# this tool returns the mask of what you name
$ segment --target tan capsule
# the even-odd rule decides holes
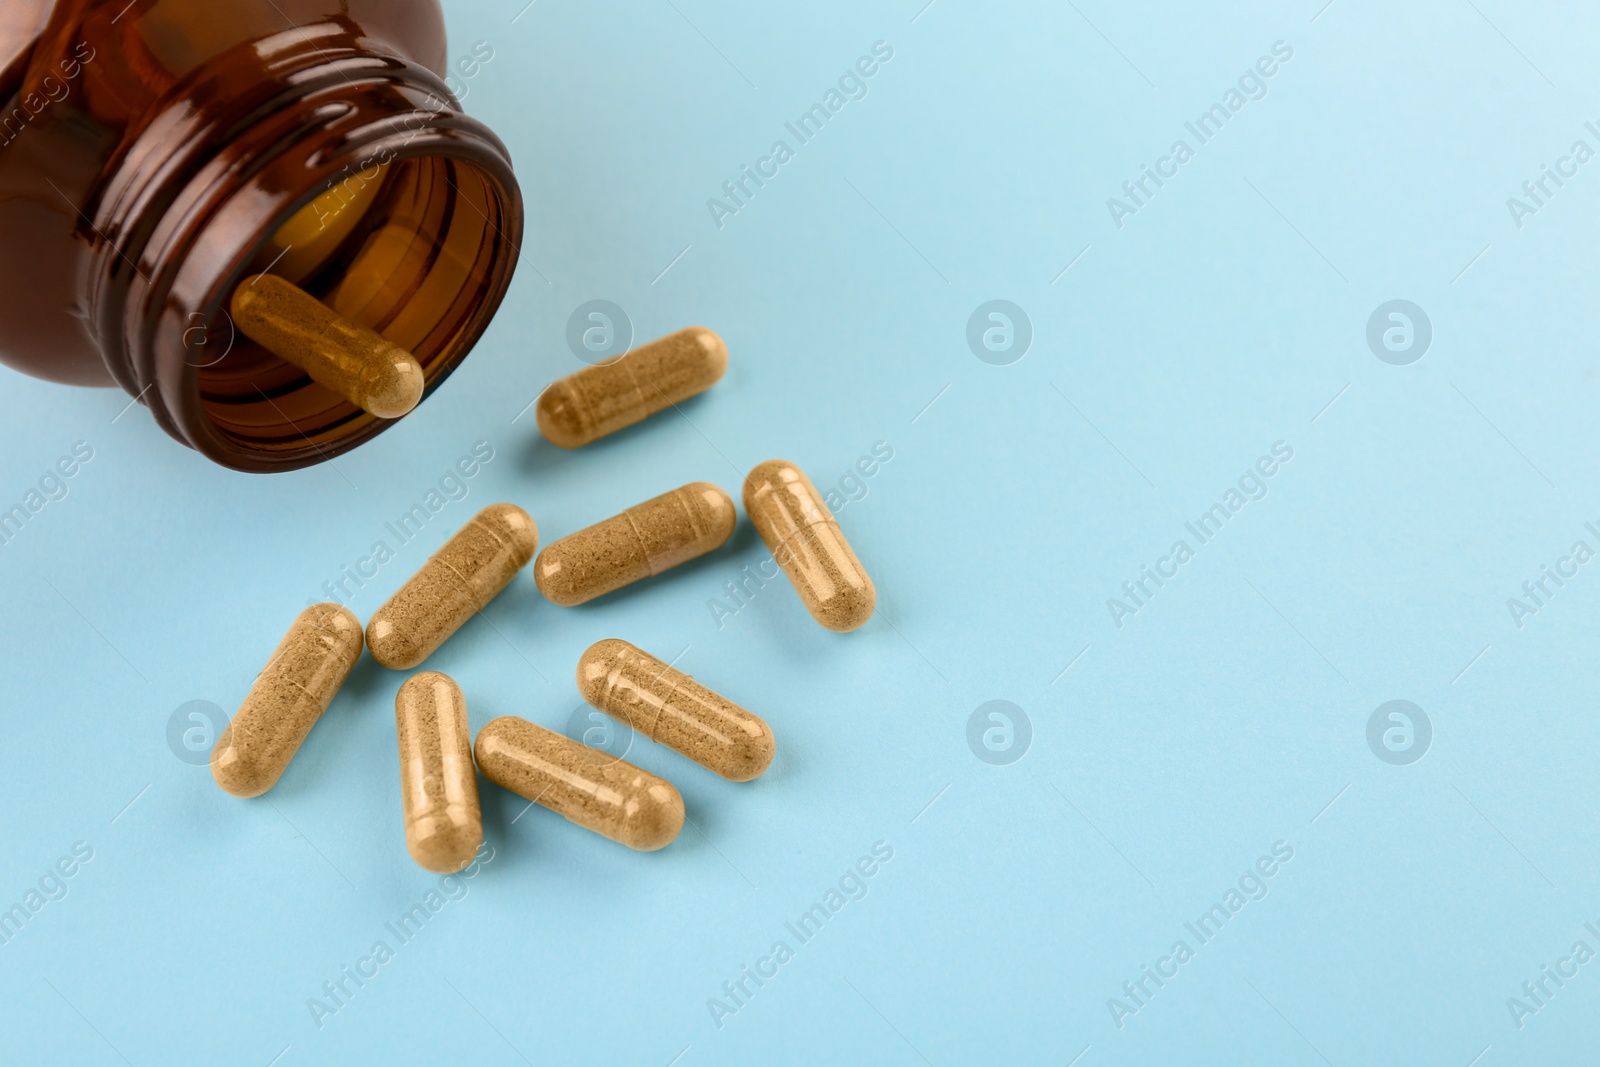
[[[474,751],[479,769],[493,782],[559,814],[574,823],[639,851],[655,851],[674,841],[681,830],[686,815],[680,793],[670,783],[635,766],[518,717],[506,716],[491,720],[477,735]]]
[[[533,564],[535,581],[546,598],[561,606],[575,606],[647,577],[651,577],[722,546],[734,531],[737,515],[727,492],[710,483],[696,482],[651,499],[610,518],[548,544]]]
[[[626,724],[653,741],[663,744],[729,780],[743,782],[756,778],[769,767],[775,751],[774,733],[763,719],[694,681],[692,677],[621,639],[605,639],[589,647],[579,659],[576,684],[586,702]]]
[[[385,419],[399,418],[414,409],[424,393],[425,375],[415,356],[374,331],[342,315],[283,278],[260,273],[244,280],[234,291],[231,301],[232,318],[241,332],[279,358],[300,368],[311,378],[372,415]]]
[[[408,851],[419,866],[438,873],[454,873],[470,865],[483,840],[480,806],[465,699],[458,685],[448,675],[429,671],[412,676],[401,686],[395,701],[403,806]]]
[[[239,797],[256,797],[273,787],[335,695],[363,650],[360,620],[346,608],[327,602],[305,608],[296,618],[213,749],[210,764],[215,781],[224,791]]]
[[[537,544],[537,527],[525,510],[508,503],[497,503],[483,509],[444,544],[369,620],[366,633],[368,648],[379,663],[392,669],[409,669],[421,663],[476,612],[484,610],[490,602],[532,558]]]
[[[769,460],[752,469],[744,482],[742,495],[746,512],[778,564],[784,569],[812,617],[828,630],[843,632],[860,628],[871,616],[875,607],[875,587],[842,533],[829,508],[808,478],[796,465],[784,460]]]
[[[712,387],[724,374],[727,366],[727,349],[721,338],[711,330],[699,326],[686,328],[644,345],[610,361],[583,369],[553,383],[539,396],[535,415],[543,436],[561,448],[574,449],[633,424]]]

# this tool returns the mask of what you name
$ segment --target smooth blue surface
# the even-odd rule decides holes
[[[1522,989],[1582,942],[1600,952],[1600,734],[1593,709],[1600,563],[1590,562],[1518,620],[1506,603],[1583,541],[1600,550],[1595,293],[1600,161],[1590,161],[1519,225],[1507,203],[1600,121],[1595,15],[1574,5],[1190,4],[748,3],[450,3],[450,55],[493,48],[465,102],[510,144],[529,207],[525,254],[509,300],[472,359],[413,416],[357,453],[291,476],[249,477],[208,466],[115,392],[65,389],[4,373],[0,506],[10,507],[80,440],[94,455],[0,552],[6,741],[0,752],[1,907],[25,896],[77,841],[94,854],[0,951],[0,1031],[9,1063],[923,1063],[1533,1064],[1585,1060],[1600,1034],[1600,959],[1533,1001]],[[628,757],[680,786],[693,824],[663,853],[637,855],[484,784],[489,863],[444,888],[406,857],[391,702],[403,676],[365,660],[267,799],[236,801],[168,747],[168,720],[189,700],[235,709],[290,619],[481,441],[494,457],[351,601],[363,619],[477,507],[511,499],[535,515],[545,543],[675,485],[706,478],[731,490],[758,460],[792,458],[826,489],[883,441],[893,452],[839,519],[878,583],[880,615],[852,636],[821,631],[780,578],[720,624],[710,602],[766,554],[747,522],[723,551],[579,610],[551,607],[526,575],[428,662],[463,684],[475,727],[508,712],[560,729],[578,705],[572,665],[589,642],[619,635],[659,654],[770,719],[780,752],[765,778],[736,786],[642,740]],[[564,341],[568,315],[591,298],[622,305],[641,340],[699,322],[727,338],[732,367],[710,394],[587,450],[565,454],[540,441],[527,406],[546,382],[581,366]],[[1035,336],[1021,361],[992,366],[967,347],[967,317],[992,298],[1023,307]],[[1394,298],[1425,309],[1434,339],[1420,362],[1391,366],[1367,347],[1367,318]],[[1368,717],[1396,698],[1424,708],[1434,735],[1421,761],[1392,766],[1368,748]],[[991,699],[1022,707],[1033,735],[1021,761],[993,766],[968,747],[968,718]],[[784,130],[880,40],[894,55],[807,145]],[[1185,129],[1278,42],[1293,54],[1205,145]],[[1280,441],[1294,453],[1207,544],[1185,530]],[[719,229],[705,201],[782,138],[795,156]],[[893,856],[804,944],[788,928],[878,844]],[[1182,137],[1195,155],[1120,226],[1106,203]],[[1107,603],[1182,538],[1194,555],[1117,627]],[[1205,944],[1188,929],[1277,846],[1285,861]],[[337,1005],[322,990],[383,940],[394,956]],[[1123,990],[1183,940],[1192,958],[1133,1000]],[[736,1002],[724,990],[783,940],[786,961]],[[433,890],[439,910],[403,945],[386,927]]]

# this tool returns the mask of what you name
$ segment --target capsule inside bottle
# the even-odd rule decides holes
[[[245,279],[233,292],[231,307],[233,321],[241,332],[279,358],[303,370],[309,377],[378,418],[398,418],[410,412],[421,399],[426,382],[422,367],[411,353],[355,321],[345,317],[285,279],[272,274],[258,274]]]
[[[692,677],[621,639],[606,639],[591,646],[582,654],[576,671],[579,691],[589,704],[624,723],[651,740],[671,748],[729,780],[743,782],[756,778],[769,767],[776,749],[773,732],[764,720],[695,681]]]
[[[474,749],[478,767],[489,780],[559,814],[578,825],[639,851],[655,851],[671,843],[680,833],[686,815],[680,793],[670,783],[642,769],[518,717],[506,716],[492,720],[479,731]]]
[[[454,873],[470,865],[483,840],[480,806],[465,699],[459,686],[448,675],[429,671],[412,676],[400,687],[395,703],[403,806],[408,852],[425,869],[439,873]]]
[[[314,198],[281,225],[273,234],[252,265],[296,284],[304,282],[332,259],[375,203],[384,187],[389,169],[388,164],[378,163],[364,170],[348,175]]]
[[[266,792],[277,782],[310,731],[332,701],[362,651],[362,633],[359,620],[346,607],[323,602],[307,608],[300,613],[259,675],[239,710],[214,746],[210,763],[215,782],[225,791],[238,797],[254,797]]]
[[[755,467],[746,478],[742,494],[746,512],[774,559],[784,570],[812,617],[827,629],[838,632],[853,631],[866,623],[875,609],[876,589],[823,499],[801,469],[786,460],[770,460]]]
[[[606,363],[588,367],[551,384],[539,397],[534,413],[543,436],[564,450],[577,448],[642,420],[710,388],[725,374],[728,350],[719,335],[708,329],[696,326],[684,329],[639,347]]]
[[[477,612],[484,610],[533,556],[537,543],[537,526],[525,510],[508,503],[496,503],[483,509],[444,544],[369,620],[366,633],[368,646],[377,662],[392,669],[408,669],[419,665]]]
[[[729,494],[711,483],[696,482],[648,500],[621,513],[549,544],[540,553],[534,565],[535,582],[546,598],[561,606],[575,606],[662,572],[720,547],[733,533],[738,517]]]

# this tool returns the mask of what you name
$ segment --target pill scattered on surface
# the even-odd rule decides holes
[[[776,747],[773,732],[764,720],[695,681],[692,677],[621,639],[605,639],[589,647],[578,660],[577,685],[584,700],[655,742],[663,744],[729,780],[743,782],[756,778],[769,767]]]
[[[518,506],[499,502],[483,509],[446,542],[369,620],[366,633],[367,645],[377,662],[392,669],[408,669],[421,663],[477,612],[482,610],[532,558],[537,544],[537,527],[531,517]]]
[[[403,808],[408,852],[421,867],[437,873],[454,873],[470,865],[483,840],[482,821],[465,697],[455,681],[443,673],[428,671],[412,676],[401,686],[395,701]]]
[[[259,274],[245,279],[234,291],[231,301],[232,318],[239,331],[279,358],[300,368],[311,378],[376,417],[390,419],[405,415],[417,405],[424,391],[425,375],[414,355],[370,329],[342,315],[288,281],[274,275]]]
[[[211,770],[219,787],[238,797],[255,797],[269,790],[278,780],[316,722],[326,710],[363,650],[360,620],[344,606],[322,602],[302,610],[259,675],[240,708],[218,740],[211,755]]]
[[[708,553],[724,544],[734,531],[738,515],[727,492],[710,483],[696,482],[648,500],[608,519],[548,544],[534,563],[534,578],[544,597],[561,606],[575,606]]]
[[[551,384],[537,399],[536,418],[543,436],[561,448],[574,449],[639,421],[708,389],[722,377],[727,367],[727,349],[721,338],[711,330],[697,326],[684,329],[644,345],[610,361],[584,369]]]
[[[875,588],[820,494],[802,471],[791,462],[773,459],[756,466],[748,475],[741,491],[746,512],[777,563],[783,568],[813,618],[824,627],[837,633],[857,629],[871,617],[875,607]]]
[[[672,842],[680,832],[686,815],[680,793],[670,783],[638,767],[515,716],[504,716],[487,723],[477,735],[474,750],[478,767],[489,780],[555,812],[574,823],[639,851],[654,851]]]

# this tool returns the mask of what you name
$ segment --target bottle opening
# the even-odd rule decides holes
[[[383,423],[242,335],[227,314],[229,287],[257,273],[276,273],[340,313],[412,353],[423,368],[428,393],[450,372],[477,339],[504,290],[516,252],[511,236],[517,227],[503,182],[473,162],[444,155],[425,155],[372,164],[316,191],[267,227],[244,268],[218,288],[221,299],[202,329],[185,336],[185,359],[195,369],[200,410],[223,450],[253,457],[250,467],[277,466],[270,459],[344,450],[382,428]]]

